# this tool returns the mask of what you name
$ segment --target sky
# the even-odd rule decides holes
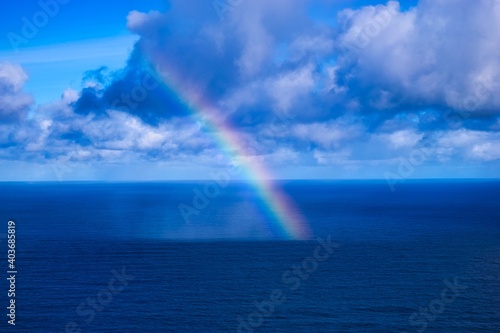
[[[177,0],[119,1],[30,0],[10,3],[0,14],[0,181],[151,180],[210,179],[214,174],[235,171],[235,165],[248,164],[246,174],[232,173],[233,178],[264,177],[284,179],[386,179],[391,185],[415,178],[496,178],[500,177],[500,45],[500,0],[435,0],[405,1],[345,0]]]

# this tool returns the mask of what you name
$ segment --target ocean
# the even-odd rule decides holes
[[[255,189],[243,183],[231,183],[188,219],[179,211],[179,204],[191,205],[195,190],[204,186],[204,182],[111,183],[0,183],[0,237],[1,259],[0,306],[3,310],[0,332],[257,332],[500,332],[500,181],[484,180],[422,180],[400,183],[393,193],[384,181],[284,181],[279,184],[309,224],[313,236],[308,240],[287,239],[270,220]],[[15,327],[9,323],[7,240],[9,219],[15,222],[16,249],[15,300]]]

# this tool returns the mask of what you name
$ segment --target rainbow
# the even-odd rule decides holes
[[[228,124],[216,111],[209,101],[203,98],[201,94],[187,84],[183,84],[181,77],[169,67],[167,73],[158,65],[152,71],[158,81],[163,83],[166,87],[176,95],[180,103],[193,115],[197,117],[202,117],[220,147],[229,154],[234,156],[242,162],[239,168],[257,191],[262,202],[261,206],[269,217],[269,222],[274,224],[269,226],[280,233],[280,237],[296,240],[305,240],[310,239],[311,235],[309,224],[289,198],[273,184],[273,177],[261,163],[246,150],[237,131]],[[148,59],[153,65],[157,64],[154,60]]]

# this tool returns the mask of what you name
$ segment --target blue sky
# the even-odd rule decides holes
[[[498,178],[500,168],[500,99],[497,93],[500,82],[499,35],[500,5],[490,0],[471,2],[466,0],[376,1],[333,0],[133,1],[109,2],[99,1],[44,0],[10,4],[0,15],[2,37],[0,41],[0,169],[1,180],[117,180],[208,179],[213,172],[228,169],[241,159],[214,140],[213,129],[200,120],[203,107],[195,117],[186,107],[185,99],[195,95],[207,102],[205,107],[230,126],[245,145],[246,156],[266,165],[276,178],[387,179],[394,184],[410,178]],[[133,92],[146,92],[138,98],[124,101]]]

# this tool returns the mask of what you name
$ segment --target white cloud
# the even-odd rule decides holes
[[[33,103],[33,98],[22,90],[26,81],[28,80],[28,76],[21,66],[14,64],[5,62],[0,64],[0,122],[5,121],[18,121],[24,119]]]
[[[370,91],[372,106],[383,108],[392,106],[396,103],[412,103],[418,105],[441,105],[452,108],[484,113],[498,112],[500,105],[500,96],[493,93],[500,88],[500,44],[500,7],[498,1],[490,0],[471,1],[467,0],[421,0],[418,6],[406,12],[402,12],[391,2],[386,6],[366,7],[356,10],[345,11],[341,16],[341,23],[345,29],[338,39],[345,45],[356,45],[355,52],[346,54],[340,61],[345,66],[339,70],[347,71],[347,75],[352,81]],[[390,7],[396,9],[384,22],[370,31],[369,27],[381,20],[376,18],[382,10],[391,13]]]
[[[414,130],[410,129],[401,130],[386,134],[379,134],[380,138],[385,141],[389,143],[390,147],[395,149],[412,147],[416,146],[418,142],[422,139],[424,135],[422,133],[418,133]]]
[[[301,35],[291,42],[289,48],[290,58],[293,62],[305,58],[308,54],[312,54],[315,56],[323,56],[333,51],[335,43],[333,39],[326,33],[320,35],[317,31],[318,34],[312,35]]]
[[[449,131],[443,134],[438,143],[437,149],[450,157],[460,154],[467,160],[491,161],[500,159],[500,133],[496,132],[475,131],[473,130],[459,129],[461,130]]]
[[[312,66],[309,65],[290,72],[286,72],[274,78],[271,78],[267,80],[265,85],[274,102],[275,109],[281,113],[288,113],[294,105],[295,102],[310,93],[315,83]]]
[[[335,165],[344,168],[379,167],[398,163],[400,154],[409,153],[430,131],[425,128],[443,128],[440,109],[460,109],[483,113],[500,112],[500,97],[493,93],[500,87],[500,21],[498,1],[489,0],[467,1],[423,0],[413,9],[402,12],[397,2],[343,11],[339,16],[337,32],[315,20],[306,7],[316,2],[307,0],[242,1],[228,12],[224,20],[219,21],[210,1],[197,4],[182,0],[172,0],[168,12],[129,12],[126,26],[140,38],[124,73],[140,73],[145,58],[168,77],[168,81],[184,100],[198,101],[232,125],[246,151],[242,155],[273,166]],[[93,83],[101,90],[96,95],[99,112],[76,113],[71,106],[81,95],[72,89],[65,90],[60,101],[40,106],[25,118],[33,100],[22,90],[28,76],[20,66],[3,63],[0,67],[0,118],[22,120],[15,128],[1,123],[0,142],[5,146],[18,144],[18,151],[42,159],[86,162],[126,163],[143,160],[205,166],[224,165],[228,159],[210,135],[209,129],[178,110],[161,113],[163,102],[147,104],[158,123],[148,124],[138,111],[106,110],[106,92],[120,93],[121,84]],[[494,131],[500,128],[485,117],[473,124],[491,130],[442,130],[429,159],[454,162],[460,159],[481,162],[500,160],[500,136]],[[110,45],[97,55],[83,52],[90,44],[70,52],[44,52],[34,49],[29,52],[30,64],[45,64],[90,57],[117,52],[116,46]],[[157,91],[161,101],[166,91]],[[6,149],[1,156],[14,155]],[[128,74],[119,78],[128,81]]]
[[[340,121],[332,121],[328,122],[319,122],[308,124],[301,124],[293,125],[290,131],[295,138],[306,142],[310,142],[329,149],[333,148],[337,148],[343,143],[349,140],[359,137],[361,134],[362,128],[358,125],[347,124]]]
[[[24,71],[22,67],[16,64],[9,63],[3,62],[5,63],[0,63],[0,86],[2,90],[7,90],[11,91],[15,93],[20,91],[28,79],[28,74]]]
[[[165,19],[163,14],[155,10],[150,11],[147,13],[145,13],[133,10],[127,16],[127,27],[130,31],[138,33],[142,32],[147,29],[153,28],[157,24]]]
[[[313,156],[319,165],[343,165],[347,164],[352,153],[349,149],[343,149],[339,151],[333,152],[326,151],[315,149],[313,152]]]

